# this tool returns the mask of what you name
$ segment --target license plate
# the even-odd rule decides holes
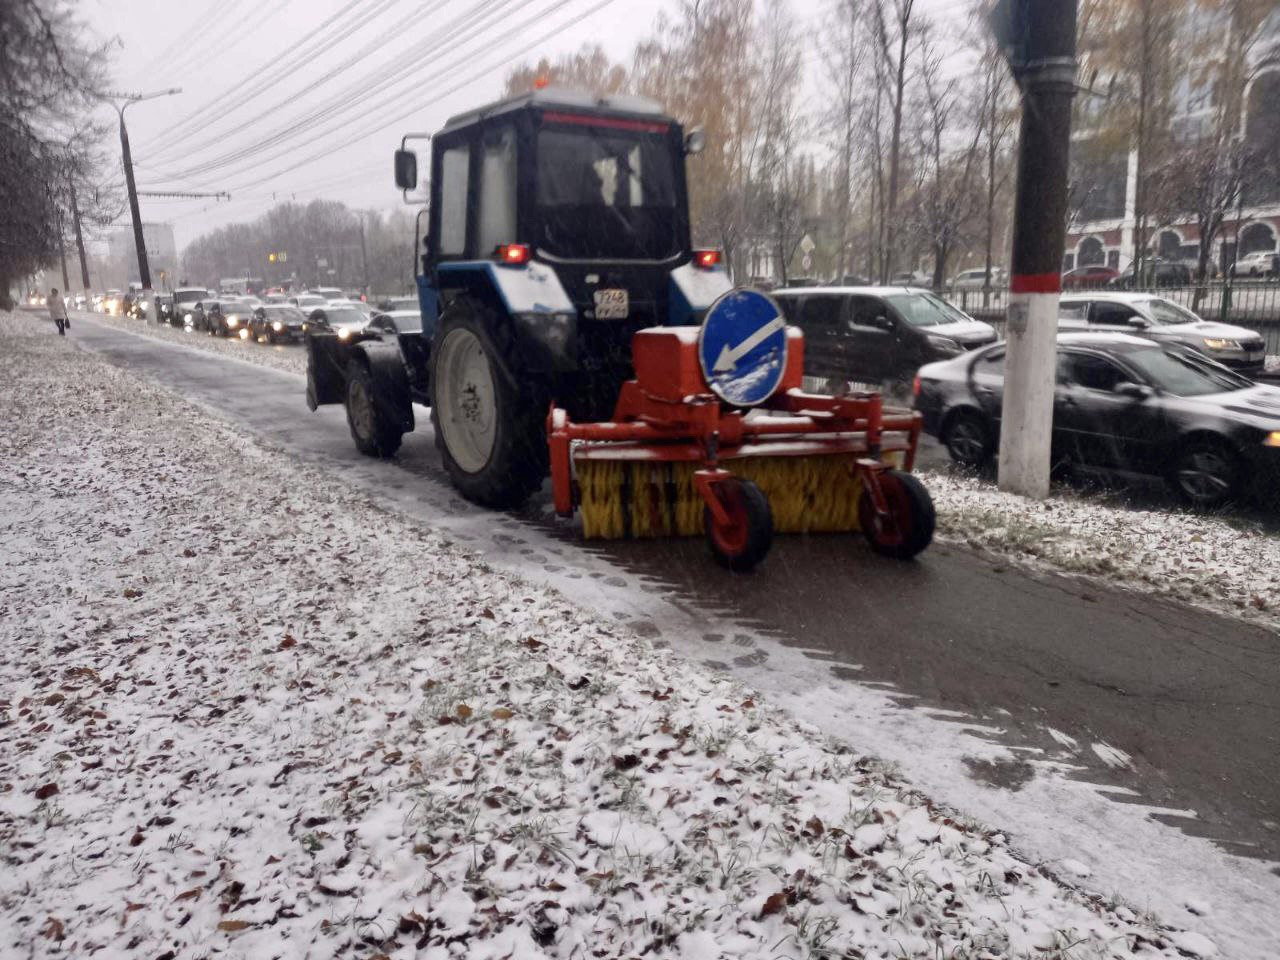
[[[623,289],[603,289],[594,291],[595,319],[626,319],[629,314],[629,299],[628,292]]]

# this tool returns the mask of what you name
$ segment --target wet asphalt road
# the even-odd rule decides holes
[[[570,529],[550,518],[545,494],[516,518],[552,532],[569,552],[590,550],[679,602],[734,612],[738,620],[827,662],[836,677],[892,684],[912,703],[955,711],[1005,728],[1003,743],[1061,754],[1064,741],[1049,734],[1049,727],[1079,742],[1073,758],[1084,780],[1136,790],[1135,802],[1198,812],[1198,819],[1172,821],[1187,832],[1208,837],[1237,853],[1280,861],[1280,638],[1275,633],[1202,611],[1080,579],[1034,574],[962,548],[936,544],[917,564],[892,564],[872,554],[857,537],[787,537],[778,539],[767,563],[751,577],[729,575],[710,564],[700,540],[579,545]],[[338,474],[412,493],[418,477],[445,482],[425,421],[392,463],[373,463],[355,453],[340,409],[308,413],[297,377],[81,322],[75,336],[82,344],[230,418],[282,449]],[[1035,772],[1027,763],[973,767],[973,777],[1015,790]],[[1099,742],[1132,756],[1129,766],[1111,767],[1091,748]],[[725,644],[725,665],[765,654]]]

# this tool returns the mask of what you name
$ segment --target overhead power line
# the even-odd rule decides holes
[[[490,74],[496,69],[526,55],[558,34],[616,2],[616,0],[599,0],[594,5],[556,27],[541,34],[514,52],[487,63],[425,100],[415,100],[408,110],[402,110],[384,118],[380,117],[361,129],[350,133],[348,144],[335,150],[331,147],[312,154],[267,176],[230,187],[236,190],[250,189],[313,162],[322,157],[328,157],[358,144],[366,137],[399,123],[423,109],[434,105],[458,90]],[[490,46],[499,46],[513,36],[527,32],[531,21],[523,21],[493,40]],[[432,82],[444,76],[454,75],[458,72],[455,64],[442,69],[437,76],[425,78],[423,82]],[[393,106],[400,106],[400,101],[393,101]]]
[[[199,177],[237,163],[299,136],[315,136],[314,123],[354,112],[362,104],[432,63],[431,56],[476,38],[504,15],[504,7],[510,8],[522,0],[483,0],[409,50],[400,52],[390,66],[379,68],[268,135],[256,138],[251,144],[175,172],[176,177]],[[294,95],[291,100],[321,85],[348,68],[350,64],[329,72]],[[264,120],[279,124],[278,110],[289,103],[284,101],[254,118],[250,123]],[[448,0],[430,0],[422,6],[432,12]]]
[[[164,145],[152,155],[157,159],[184,148],[177,141],[198,129],[219,121],[231,112],[269,92],[285,77],[319,53],[331,47],[335,41],[347,35],[352,27],[348,20],[366,23],[379,16],[400,0],[351,0],[299,40],[285,56],[274,56],[248,71],[240,81],[194,110],[164,133]],[[363,12],[358,8],[374,5],[374,9]],[[247,93],[238,97],[247,88]]]

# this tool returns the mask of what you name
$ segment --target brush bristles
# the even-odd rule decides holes
[[[692,478],[699,465],[687,462],[608,460],[576,460],[584,538],[610,539],[700,535],[703,530],[704,504]],[[855,455],[752,457],[725,461],[722,465],[736,476],[755,482],[769,499],[776,532],[842,532],[858,530],[858,504],[862,485],[852,468]]]

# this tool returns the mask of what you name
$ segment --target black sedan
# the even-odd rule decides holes
[[[1059,336],[1052,445],[1054,463],[1119,474],[1163,478],[1184,501],[1199,508],[1217,507],[1244,492],[1248,479],[1274,477],[1280,469],[1280,389],[1259,385],[1185,347],[1119,334],[1067,334]],[[1006,345],[1001,344],[921,368],[915,386],[915,406],[924,415],[924,431],[940,439],[956,462],[979,467],[990,460],[998,448]]]
[[[307,316],[296,307],[288,304],[267,303],[254,309],[249,322],[250,337],[256,341],[264,341],[269,344],[284,342],[291,342],[301,339],[305,334],[307,327]]]

